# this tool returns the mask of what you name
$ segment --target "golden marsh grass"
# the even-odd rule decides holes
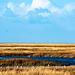
[[[75,75],[75,66],[71,66],[73,67],[8,67],[0,68],[0,75]]]
[[[39,56],[44,57],[66,57],[75,58],[75,44],[42,44],[44,43],[40,44],[36,43],[37,44],[33,43],[35,44],[31,43],[0,43],[0,56],[37,56],[41,57]]]

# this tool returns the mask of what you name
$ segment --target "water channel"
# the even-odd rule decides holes
[[[0,61],[2,59],[14,59],[19,58],[23,58],[27,59],[25,58],[29,59],[40,60],[48,61],[51,61],[59,63],[66,63],[70,65],[71,67],[71,65],[75,65],[75,58],[68,58],[56,57],[0,57]]]

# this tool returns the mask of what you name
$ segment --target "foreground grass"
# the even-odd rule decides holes
[[[58,67],[8,67],[0,68],[0,75],[75,75],[75,66],[71,66],[73,67],[60,67],[62,68]]]

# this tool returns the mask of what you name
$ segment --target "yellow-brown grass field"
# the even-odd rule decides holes
[[[30,43],[32,44],[28,43],[0,43],[0,56],[33,56],[46,57],[66,57],[75,58],[75,44],[37,44],[39,43],[34,44]]]
[[[28,43],[0,43],[0,57],[2,56],[6,56],[4,57],[9,56],[31,56],[38,57],[36,56],[41,57],[66,57],[75,58],[75,44],[42,44],[44,43],[40,44],[36,43],[37,44],[30,43],[32,44]],[[0,75],[75,75],[75,66],[70,66],[72,67],[0,67]]]
[[[0,68],[0,75],[75,75],[75,66],[71,66],[73,67],[10,67]]]

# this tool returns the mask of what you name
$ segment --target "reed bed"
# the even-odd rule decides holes
[[[33,56],[38,57],[36,56],[41,57],[66,57],[75,58],[75,44],[41,44],[35,43],[37,44],[27,43],[0,43],[0,56]]]

